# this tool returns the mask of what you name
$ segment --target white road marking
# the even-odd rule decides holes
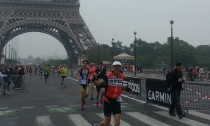
[[[189,110],[189,114],[199,116],[197,117],[203,118],[209,120],[210,119],[210,115],[199,112],[193,110]]]
[[[154,112],[160,115],[174,120],[179,122],[184,123],[188,125],[195,126],[209,126],[207,124],[192,120],[185,117],[184,117],[181,119],[180,120],[177,116],[175,117],[169,116],[168,112],[164,111],[156,111],[158,112]]]
[[[154,126],[171,126],[167,124],[159,121],[148,116],[142,114],[138,112],[124,112],[127,114],[130,116],[131,116],[147,124]]]
[[[120,121],[120,125],[123,126],[133,126],[127,123],[121,119]],[[97,113],[97,115],[103,119],[104,119],[104,114],[102,113]],[[112,125],[114,126],[114,119],[112,115],[111,124]]]
[[[38,125],[39,126],[53,126],[53,124],[49,116],[37,116],[36,118]]]
[[[24,106],[26,107],[22,107],[20,108],[27,109],[31,109],[35,107],[33,106]]]
[[[45,107],[48,107],[46,108],[54,107],[58,107],[60,105],[50,105]]]
[[[69,115],[69,117],[73,122],[76,126],[93,126],[91,124],[84,119],[84,117],[83,117],[79,114],[71,114],[73,115]]]

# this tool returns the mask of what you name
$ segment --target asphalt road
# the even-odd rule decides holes
[[[88,97],[86,100],[87,101],[86,105],[85,110],[80,110],[80,99],[79,86],[77,81],[68,78],[67,84],[67,88],[61,85],[60,81],[60,77],[50,75],[48,83],[45,84],[43,79],[41,79],[37,76],[30,77],[26,74],[25,82],[23,86],[26,89],[20,90],[12,90],[7,92],[7,95],[0,95],[0,126],[90,126],[96,122],[99,122],[103,117],[103,109],[102,105],[97,108],[95,104],[95,100],[91,101]],[[121,125],[124,126],[166,126],[170,125],[175,126],[181,126],[198,125],[202,126],[206,125],[210,125],[210,112],[200,112],[192,110],[187,115],[187,117],[180,120],[178,117],[169,117],[166,108],[157,107],[147,104],[129,99],[124,98],[122,104],[122,120]]]

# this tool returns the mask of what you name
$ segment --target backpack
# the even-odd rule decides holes
[[[167,88],[172,88],[173,78],[173,71],[171,71],[167,73],[166,78]]]

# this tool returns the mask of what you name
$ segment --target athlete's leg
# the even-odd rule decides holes
[[[105,88],[103,86],[100,92],[100,102],[103,106],[103,99],[105,92]]]
[[[120,124],[121,114],[115,114],[114,117],[114,125],[116,126],[120,126]]]
[[[67,79],[67,78],[66,75],[63,79],[63,82],[66,89],[67,86],[67,81],[66,83]]]
[[[46,77],[48,83],[49,74],[47,74],[47,79]]]
[[[64,81],[64,76],[61,76],[61,85],[63,85]]]
[[[111,117],[112,116],[105,116],[105,119],[103,120],[99,123],[98,122],[98,126],[109,126],[110,125]]]
[[[90,100],[91,100],[95,99],[93,97],[94,89],[94,85],[91,81],[89,86],[90,92],[90,96],[91,96]]]
[[[96,88],[97,91],[96,96],[96,107],[98,107],[99,103],[99,99],[100,91],[101,87],[99,86],[97,87]]]
[[[84,95],[86,91],[85,90],[83,86],[80,87],[81,101],[81,109],[84,110],[85,99],[85,95]]]
[[[47,74],[45,72],[44,76],[45,80],[45,85],[47,81]]]

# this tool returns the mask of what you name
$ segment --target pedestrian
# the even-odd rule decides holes
[[[120,71],[121,67],[121,63],[118,61],[114,61],[112,65],[112,71],[108,72],[103,78],[104,79],[95,80],[97,79],[95,76],[91,79],[96,86],[98,86],[104,84],[105,84],[105,93],[103,106],[104,108],[104,113],[105,119],[99,123],[94,124],[94,126],[109,126],[110,124],[111,118],[111,114],[113,114],[114,118],[114,124],[115,126],[119,126],[120,125],[121,113],[121,93],[123,89],[128,89],[128,87],[123,86],[123,80],[124,76]]]
[[[181,119],[185,116],[183,112],[182,113],[182,109],[180,103],[180,99],[181,91],[183,88],[182,89],[182,84],[184,81],[182,73],[182,69],[183,67],[181,63],[182,62],[178,62],[176,65],[175,69],[171,71],[170,78],[171,78],[170,81],[171,88],[169,92],[171,93],[171,102],[169,111],[169,115],[172,116],[176,116],[175,112],[174,114],[175,109],[176,109],[179,119]]]

